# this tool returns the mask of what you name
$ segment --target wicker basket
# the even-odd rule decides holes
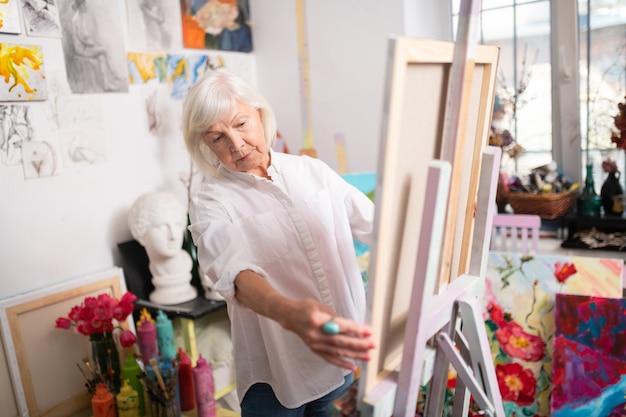
[[[552,220],[565,215],[569,210],[576,200],[579,193],[579,189],[572,190],[559,193],[545,193],[543,194],[519,193],[510,192],[506,193],[506,199],[513,209],[514,213],[519,214],[532,214],[539,215],[542,219]]]

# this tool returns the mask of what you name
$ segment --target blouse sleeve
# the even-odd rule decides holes
[[[191,224],[189,228],[198,251],[198,259],[200,267],[203,272],[202,276],[203,280],[209,279],[215,284],[215,288],[227,301],[236,303],[234,282],[237,276],[242,270],[251,270],[266,278],[266,272],[260,267],[250,262],[251,257],[247,249],[239,228],[232,222],[224,209],[217,202],[204,200],[200,194],[192,198],[189,211]],[[202,284],[208,285],[207,281]]]
[[[372,236],[374,224],[374,215],[375,207],[373,202],[362,192],[354,186],[350,184],[335,171],[319,160],[315,160],[317,164],[323,165],[330,182],[334,183],[338,190],[339,194],[343,196],[343,200],[353,236],[357,241],[370,245],[372,242]]]

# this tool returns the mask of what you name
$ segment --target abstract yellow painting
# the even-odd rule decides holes
[[[17,0],[0,0],[0,33],[17,34],[21,34],[21,29],[18,10],[18,5]]]
[[[40,47],[36,45],[23,45],[4,43],[0,43],[0,101],[22,101],[43,100],[47,99],[47,90],[44,69],[43,54]]]

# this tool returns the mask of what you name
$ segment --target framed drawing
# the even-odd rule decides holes
[[[369,272],[368,297],[368,319],[376,339],[376,347],[364,369],[364,392],[368,392],[399,366],[418,249],[418,241],[423,210],[428,166],[432,160],[442,159],[442,141],[451,69],[454,52],[454,43],[450,42],[397,37],[390,39],[381,147],[377,179],[375,235]],[[447,263],[449,268],[442,268],[441,282],[447,282],[467,272],[470,264],[475,205],[483,150],[487,145],[499,54],[499,49],[491,46],[478,45],[475,52],[473,75],[464,79],[470,83],[465,129],[466,137],[456,139],[454,154],[463,156],[453,161],[451,187],[457,187],[456,193],[450,193],[449,210],[453,210],[456,221],[449,237],[446,231],[443,244],[453,245],[447,256],[445,250],[441,264]],[[408,195],[411,187],[421,193],[417,199],[411,198],[410,207]]]
[[[84,357],[90,355],[89,339],[69,331],[62,331],[54,327],[56,318],[65,316],[73,306],[81,304],[86,296],[95,296],[105,292],[119,299],[126,290],[123,270],[117,267],[108,270],[0,301],[0,322],[2,330],[2,338],[11,378],[18,414],[22,416],[55,417],[62,417],[75,414],[90,407],[90,400],[83,376],[76,365]],[[123,325],[132,327],[132,319]]]

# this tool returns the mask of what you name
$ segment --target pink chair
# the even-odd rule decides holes
[[[511,214],[496,214],[493,218],[491,241],[490,242],[490,250],[504,252],[519,252],[525,254],[533,254],[537,253],[539,240],[539,231],[541,224],[541,218],[537,215]]]

